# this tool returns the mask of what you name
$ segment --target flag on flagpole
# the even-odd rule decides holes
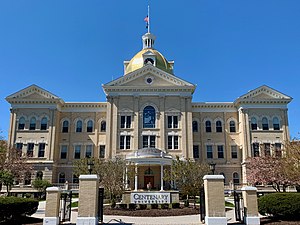
[[[144,21],[148,23],[149,21],[149,19],[148,14],[144,19]]]
[[[144,20],[146,23],[146,29],[148,29],[149,23],[149,16],[147,15],[144,19]]]

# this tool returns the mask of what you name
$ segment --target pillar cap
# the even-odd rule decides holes
[[[92,174],[90,175],[81,175],[79,176],[79,180],[99,180],[99,176],[96,174]]]
[[[61,190],[61,188],[59,187],[50,187],[46,188],[46,191],[49,192],[60,192]]]
[[[220,179],[224,180],[224,176],[222,175],[205,175],[203,178],[203,180],[220,180]]]
[[[256,187],[248,186],[244,186],[246,187],[242,187],[241,190],[244,191],[257,191],[257,188]]]

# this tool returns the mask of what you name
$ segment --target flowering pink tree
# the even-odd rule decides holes
[[[282,191],[285,192],[287,186],[294,184],[294,181],[290,179],[290,178],[286,172],[284,158],[273,157],[267,156],[263,156],[261,157],[255,157],[249,158],[246,166],[247,170],[247,180],[251,185],[264,184],[271,184],[274,189],[278,192],[281,192],[280,186],[282,186]]]

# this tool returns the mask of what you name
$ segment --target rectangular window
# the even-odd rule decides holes
[[[75,145],[74,159],[80,159],[81,155],[81,145]]]
[[[22,153],[23,143],[16,143],[16,149],[18,156],[22,156]]]
[[[100,145],[99,150],[99,158],[105,158],[105,145]]]
[[[121,122],[120,127],[123,128],[130,128],[131,126],[131,116],[121,116]]]
[[[271,152],[270,143],[265,143],[264,146],[264,150],[265,156],[271,156]]]
[[[85,156],[87,158],[91,158],[92,156],[92,151],[93,145],[86,145],[86,149]]]
[[[275,143],[275,147],[274,145],[275,151],[275,157],[277,157],[281,158],[282,156],[281,143]]]
[[[155,136],[153,135],[149,135],[151,136],[143,136],[143,148],[155,148]]]
[[[168,128],[178,128],[178,116],[168,116]]]
[[[45,143],[39,143],[38,157],[44,157],[45,153]]]
[[[22,150],[23,146],[23,143],[16,143],[16,149],[18,150]]]
[[[27,146],[27,156],[29,157],[33,157],[34,145],[34,143],[28,143]]]
[[[193,145],[193,157],[195,158],[199,158],[199,146],[197,145]]]
[[[67,145],[61,145],[61,149],[60,156],[61,159],[67,159],[67,155],[68,147]]]
[[[224,149],[223,145],[219,145],[217,146],[218,152],[218,158],[224,158]]]
[[[237,159],[238,157],[237,147],[238,146],[235,145],[231,146],[231,158],[233,159]]]
[[[254,157],[259,157],[259,143],[254,143],[252,144],[253,152]]]
[[[120,136],[120,149],[130,149],[130,137],[129,135],[123,136],[124,135]]]
[[[168,149],[172,149],[174,150],[178,149],[178,136],[168,136]]]
[[[212,145],[208,145],[206,146],[207,154],[207,159],[212,159],[213,157],[213,150]]]

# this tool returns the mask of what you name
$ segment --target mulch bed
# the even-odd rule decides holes
[[[261,218],[261,225],[300,225],[300,221],[293,221],[279,220],[271,218]]]
[[[173,216],[192,215],[199,214],[199,209],[190,207],[188,209],[187,207],[183,208],[173,209],[143,209],[145,210],[139,209],[135,210],[121,209],[112,209],[109,207],[105,207],[104,210],[104,215],[116,215],[121,216],[140,217],[160,217]]]

